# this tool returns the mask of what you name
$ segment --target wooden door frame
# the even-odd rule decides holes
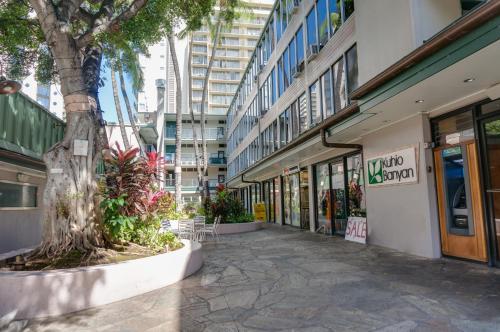
[[[485,217],[483,203],[484,203],[482,185],[480,177],[480,169],[478,147],[478,142],[474,139],[461,142],[458,144],[447,144],[433,149],[433,157],[434,161],[438,214],[440,234],[441,250],[441,254],[484,262],[488,262],[488,250],[489,244],[487,240]],[[441,151],[445,149],[457,146],[464,146],[466,147],[465,156],[468,162],[468,169],[470,179],[471,205],[472,213],[474,220],[474,236],[477,242],[477,256],[465,255],[458,255],[450,251],[449,244],[449,239],[456,237],[456,241],[460,240],[460,235],[449,234],[447,226],[448,220],[444,206],[447,206],[445,194],[443,175],[443,164],[441,158]],[[476,175],[471,177],[470,174]]]

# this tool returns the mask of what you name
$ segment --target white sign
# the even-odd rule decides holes
[[[445,136],[445,138],[446,144],[455,145],[453,144],[458,144],[460,141],[460,133],[452,133],[454,134],[449,134]]]
[[[370,158],[367,158],[368,179],[367,184],[372,187],[399,184],[409,184],[418,182],[418,165],[417,160],[416,147],[408,147],[400,150]]]
[[[351,241],[366,244],[367,230],[366,218],[360,217],[349,217],[347,226],[345,234],[345,239]]]
[[[61,174],[63,173],[63,169],[59,168],[53,168],[55,169],[50,169],[50,173],[53,174]]]
[[[88,150],[88,140],[81,140],[75,139],[74,142],[74,153],[73,151],[74,156],[87,156]]]

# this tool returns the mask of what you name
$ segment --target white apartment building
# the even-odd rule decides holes
[[[229,109],[227,118],[228,186],[243,201],[250,212],[256,202],[265,201],[268,222],[350,238],[354,232],[366,242],[425,257],[453,256],[500,266],[500,66],[500,1],[438,0],[277,0]],[[353,221],[364,227],[352,230]]]

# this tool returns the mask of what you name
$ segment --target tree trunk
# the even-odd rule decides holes
[[[192,35],[189,39],[188,50],[188,57],[187,61],[188,65],[188,104],[191,120],[192,125],[194,146],[195,154],[195,162],[197,170],[198,188],[201,188],[203,184],[203,173],[200,162],[200,158],[198,142],[197,134],[196,130],[194,113],[192,105],[192,44]],[[204,194],[204,190],[200,190],[201,197],[203,202]]]
[[[111,78],[113,93],[117,116],[122,137],[124,144],[126,150],[130,149],[130,144],[127,135],[123,118],[119,97],[117,84],[115,74],[113,68],[109,68],[111,69]]]
[[[181,159],[182,127],[182,99],[181,82],[179,66],[175,48],[174,37],[171,33],[168,36],[168,41],[173,64],[176,83],[176,142],[175,165],[174,163],[175,171],[175,195],[176,205],[177,211],[180,211],[182,206],[182,187],[181,183],[182,177]]]
[[[221,29],[222,25],[220,13],[217,18],[216,28],[212,46],[211,56],[208,65],[207,71],[204,80],[200,111],[201,123],[202,148],[203,152],[203,178],[204,196],[208,197],[210,196],[208,176],[208,156],[206,139],[205,126],[205,111],[204,107],[207,96],[208,83],[215,56]]]
[[[46,183],[43,197],[42,212],[43,231],[41,244],[34,254],[42,255],[50,257],[63,254],[74,249],[89,253],[104,245],[101,227],[95,211],[95,194],[96,190],[95,171],[100,149],[105,142],[100,136],[103,132],[98,130],[100,126],[100,116],[96,97],[100,71],[100,53],[91,48],[82,52],[77,49],[75,41],[58,22],[54,6],[42,2],[31,0],[31,4],[35,10],[58,71],[65,108],[67,122],[63,139],[46,152],[43,157],[47,171]]]
[[[134,134],[138,143],[138,146],[141,152],[143,150],[141,144],[141,142],[139,132],[135,123],[132,110],[126,89],[125,84],[122,65],[118,61],[118,63],[117,67],[119,76],[121,91],[123,97],[125,102],[128,115],[131,126]]]

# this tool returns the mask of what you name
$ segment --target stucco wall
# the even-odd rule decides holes
[[[17,210],[4,208],[0,209],[0,254],[17,249],[35,246],[41,241],[42,224],[41,223],[41,213],[42,195],[46,179],[33,176],[29,176],[27,183],[38,185],[37,194],[38,208]],[[9,171],[4,164],[0,170],[0,180],[4,180],[8,181],[17,182],[16,175],[20,170],[15,171],[16,166],[9,167]]]
[[[419,115],[365,136],[362,140],[364,159],[412,145],[418,145],[418,183],[412,184],[377,187],[366,186],[367,219],[368,225],[368,243],[391,248],[408,253],[433,258],[440,256],[439,232],[436,206],[434,177],[433,173],[428,171],[428,166],[433,166],[431,150],[424,149],[424,142],[430,141],[430,132],[427,117]]]

